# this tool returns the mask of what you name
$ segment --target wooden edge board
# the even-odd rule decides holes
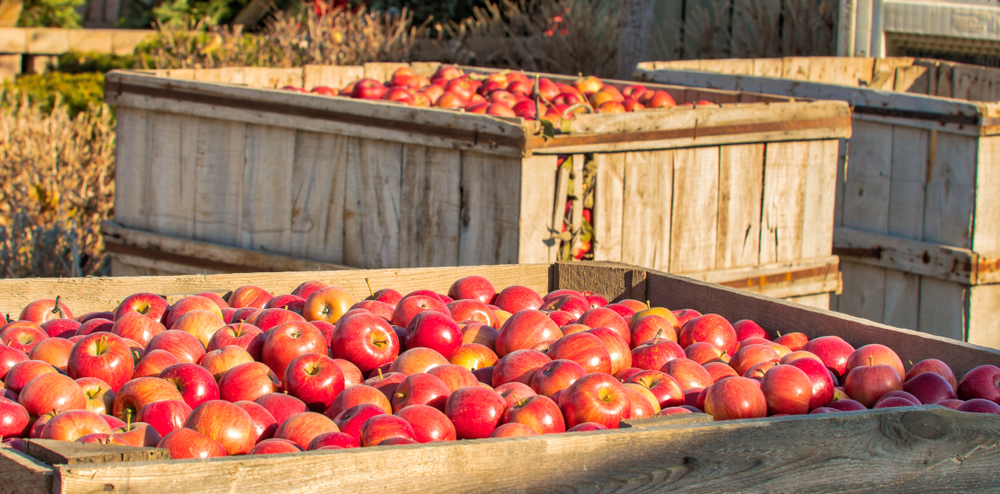
[[[817,258],[736,268],[731,268],[695,273],[677,273],[678,276],[684,276],[736,288],[744,288],[817,277],[837,276],[839,264],[839,256],[833,255]]]
[[[854,113],[852,117],[854,121],[874,122],[875,123],[943,132],[974,137],[990,135],[996,132],[996,127],[975,126],[971,125],[951,123],[946,123],[930,120],[922,120],[910,119],[888,116]]]
[[[11,448],[5,444],[0,446],[0,494],[49,494],[53,492],[53,485],[54,473],[51,467],[30,456]]]
[[[806,492],[951,492],[996,489],[995,467],[1000,451],[1000,416],[959,412],[941,407],[907,407],[864,411],[719,422],[692,423],[670,427],[622,429],[513,438],[489,439],[261,456],[56,467],[62,492],[125,491],[136,493],[182,490],[187,494],[223,492],[299,492],[324,490],[408,492],[564,490],[593,486],[604,490]],[[793,439],[809,437],[808,443]],[[372,472],[393,472],[382,476]]]
[[[711,415],[704,413],[679,413],[671,415],[658,415],[651,417],[636,419],[630,419],[622,420],[619,424],[619,428],[624,429],[634,428],[637,429],[647,429],[665,427],[674,427],[680,425],[709,422],[715,421]]]
[[[310,271],[327,270],[352,269],[347,266],[240,248],[183,238],[166,236],[151,232],[128,228],[111,221],[103,221],[100,226],[108,251],[151,258],[222,271],[235,272]]]
[[[990,284],[1000,282],[1000,257],[982,255],[969,249],[900,238],[882,234],[878,234],[837,226],[834,231],[834,253],[859,263],[872,266],[883,267],[968,285]]]
[[[69,465],[161,460],[167,460],[171,459],[169,450],[161,448],[125,446],[121,445],[85,443],[45,439],[27,439],[25,443],[26,454],[50,465],[62,464]]]
[[[638,80],[677,84],[685,86],[702,87],[743,91],[768,94],[778,94],[819,99],[833,99],[847,102],[855,113],[916,119],[979,126],[997,126],[995,117],[986,117],[987,107],[983,104],[952,99],[871,89],[775,78],[720,74],[691,70],[662,70],[637,70],[633,76]]]
[[[570,154],[581,153],[643,151],[738,144],[798,141],[811,141],[833,139],[843,136],[842,126],[838,125],[830,127],[821,127],[792,130],[779,130],[771,132],[721,134],[710,136],[696,134],[692,131],[679,130],[678,133],[687,133],[686,137],[671,139],[645,140],[622,140],[618,142],[606,142],[614,139],[606,139],[606,135],[582,135],[559,142],[558,146],[550,141],[541,145],[545,147],[531,149],[532,154]],[[528,145],[533,146],[541,142],[532,138]]]

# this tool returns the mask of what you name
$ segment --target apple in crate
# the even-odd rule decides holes
[[[57,299],[43,299],[32,302],[23,308],[18,318],[19,321],[30,321],[37,325],[53,319],[73,319],[72,311],[57,296]]]
[[[631,407],[629,394],[622,384],[610,375],[594,373],[582,377],[565,390],[559,401],[567,426],[571,428],[582,423],[593,422],[610,429],[618,428],[619,422],[628,417],[628,413]]]
[[[169,304],[165,299],[155,294],[143,292],[130,295],[121,301],[113,313],[113,320],[117,321],[120,317],[129,312],[135,312],[161,324],[165,322],[165,317],[169,309]]]
[[[244,454],[248,452],[253,448],[256,435],[253,421],[249,414],[240,407],[230,402],[218,400],[204,402],[193,410],[184,423],[184,427],[200,433],[222,444],[227,455]]]
[[[183,401],[177,400],[164,400],[146,404],[139,411],[134,420],[148,424],[156,430],[161,436],[165,436],[175,430],[182,427],[187,418],[192,413],[192,408]]]

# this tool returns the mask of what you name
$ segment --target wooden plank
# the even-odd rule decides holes
[[[937,95],[941,97],[952,98],[954,86],[954,64],[945,62],[941,62],[938,74]]]
[[[883,302],[883,314],[879,321],[895,327],[917,330],[919,323],[920,297],[921,276],[915,274],[893,269],[885,269],[885,292]]]
[[[964,248],[972,248],[972,227],[975,192],[977,139],[945,133],[938,133],[936,151],[933,169],[927,174],[930,178],[927,183],[924,216],[923,241],[944,244]]]
[[[718,216],[717,241],[715,267],[722,268],[754,265],[759,262],[761,203],[763,189],[764,143],[746,145],[722,146],[719,153]]]
[[[348,137],[304,131],[297,131],[295,135],[295,155],[293,164],[290,195],[291,205],[291,249],[288,254],[299,257],[338,264],[343,263],[344,255],[344,214],[345,208]]]
[[[1000,348],[1000,327],[997,323],[997,314],[1000,314],[1000,284],[971,286],[967,293],[968,300],[967,327],[967,342],[993,348]]]
[[[825,310],[829,309],[830,307],[831,294],[827,293],[823,293],[819,294],[794,297],[786,297],[785,299],[791,302],[807,306]]]
[[[840,139],[838,149],[838,159],[836,167],[836,183],[835,196],[834,219],[834,226],[843,226],[843,215],[846,174],[849,163],[849,139]]]
[[[843,214],[843,226],[879,233],[887,232],[893,141],[893,126],[863,122],[856,123],[857,133],[851,138],[849,161],[845,183]]]
[[[716,251],[718,230],[720,149],[716,146],[673,150],[673,195],[669,234],[669,246],[664,245],[664,252],[669,252],[669,264],[659,261],[663,257],[657,256],[652,263],[639,263],[639,265],[668,270],[679,273],[705,271],[716,267]],[[634,211],[628,204],[630,195],[626,194],[626,211]],[[671,201],[663,200],[660,205],[671,205]],[[650,231],[647,238],[659,238]],[[663,190],[670,190],[668,183]]]
[[[114,310],[119,301],[131,294],[146,291],[172,297],[194,294],[205,291],[224,293],[247,283],[252,283],[266,288],[273,293],[289,293],[305,281],[315,280],[342,287],[359,299],[369,296],[366,278],[374,289],[392,287],[404,293],[418,289],[430,289],[444,294],[456,279],[469,275],[480,275],[489,278],[499,290],[508,286],[521,285],[543,293],[548,290],[549,265],[532,265],[414,268],[406,271],[406,276],[401,276],[399,269],[265,273],[148,277],[98,277],[86,278],[0,279],[0,288],[7,295],[0,300],[0,313],[18,312],[31,301],[53,296],[48,294],[60,295],[73,310],[81,313]]]
[[[891,235],[909,239],[921,239],[923,234],[924,189],[926,184],[929,144],[929,131],[898,126],[894,126],[892,132],[890,184],[887,225],[886,232]]]
[[[463,152],[461,181],[462,185],[461,214],[459,245],[459,265],[497,264],[516,263],[518,259],[520,210],[521,160],[472,152]]]
[[[148,206],[148,219],[149,229],[168,235],[191,237],[194,233],[194,206],[196,187],[195,167],[196,161],[198,118],[163,114],[149,120],[147,129],[151,138],[148,144],[148,180],[142,184],[143,195],[141,200]]]
[[[0,483],[0,494],[48,494],[52,492],[53,476],[52,469],[48,466],[27,455],[12,449],[5,445],[0,448],[0,476],[4,481]]]
[[[853,259],[844,258],[840,268],[843,274],[843,293],[839,295],[838,304],[838,311],[855,316],[875,321],[881,321],[885,311],[884,301],[886,269],[853,262]]]
[[[204,266],[206,261],[190,258],[182,262],[169,261],[150,253],[133,254],[109,251],[108,255],[112,258],[112,276],[161,276],[226,274],[232,272],[247,272],[247,269],[238,269],[228,270],[222,269],[218,266]]]
[[[460,215],[460,200],[461,151],[412,145],[403,145],[399,222],[399,267],[453,266],[458,264],[459,252],[458,242]],[[541,259],[542,263],[549,259]]]
[[[83,443],[44,439],[31,439],[26,442],[26,453],[48,464],[74,465],[163,460],[171,459],[169,450],[159,448],[126,446],[110,444],[101,444]]]
[[[952,247],[947,245],[915,241],[889,235],[877,234],[844,227],[835,228],[834,253],[849,258],[855,262],[877,267],[883,267],[964,284],[976,284],[975,267],[981,262],[979,256],[971,250]]]
[[[915,65],[908,67],[900,67],[896,69],[896,73],[894,91],[926,95],[929,94],[930,84],[930,79],[934,74],[930,67]]]
[[[805,188],[809,157],[808,150],[810,144],[806,142],[793,142],[789,143],[768,143],[765,153],[764,182],[761,227],[760,260],[762,264],[799,259],[802,255],[802,241],[805,201]]]
[[[246,162],[246,123],[213,119],[199,119],[195,166],[194,239],[223,244],[237,244],[240,236],[242,213],[244,166]]]
[[[983,137],[978,140],[976,160],[975,197],[975,212],[972,236],[972,250],[981,253],[1000,253],[1000,137]]]
[[[145,187],[149,180],[147,154],[147,146],[149,139],[147,124],[151,121],[149,112],[140,109],[126,108],[119,108],[116,113],[115,183],[116,187],[114,202],[116,220],[123,224],[138,228],[148,228],[149,224],[148,208],[143,198]]]
[[[968,286],[929,277],[925,277],[921,280],[920,291],[920,306],[918,324],[919,331],[949,338],[965,341],[966,333],[966,324],[965,317]]]
[[[953,68],[953,80],[952,93],[951,97],[969,101],[976,101],[980,100],[981,90],[980,69],[978,67],[961,64],[956,64]]]
[[[569,229],[575,232],[582,226],[583,200],[584,164],[586,157],[582,154],[576,154],[569,158],[572,167],[572,171],[571,175],[573,187],[569,194],[569,198],[571,201],[571,207],[570,214],[571,220]],[[522,185],[526,182],[522,173]],[[521,208],[525,207],[523,199]],[[522,187],[522,198],[524,195],[524,190]]]
[[[364,77],[374,79],[380,82],[387,82],[395,71],[401,68],[408,68],[410,64],[404,63],[393,63],[378,62],[374,63],[368,63],[364,64]]]
[[[751,75],[762,77],[781,77],[783,70],[783,60],[774,58],[758,58],[753,60],[753,71]]]
[[[832,247],[835,203],[837,164],[839,160],[839,140],[826,140],[824,141],[812,141],[808,145],[804,196],[801,257],[806,258],[829,255]]]
[[[201,269],[217,269],[223,272],[288,271],[299,271],[348,269],[344,266],[258,251],[248,250],[182,238],[166,236],[144,231],[126,228],[113,222],[103,221],[101,228],[108,251],[127,254],[192,266]]]
[[[596,241],[594,245],[594,259],[601,261],[621,261],[622,250],[624,215],[624,193],[626,153],[595,153],[594,158],[597,162],[597,173],[594,210],[594,225]],[[558,224],[552,226],[558,229]]]
[[[676,171],[676,149],[652,152],[631,152],[624,155],[624,181],[622,215],[621,258],[623,262],[644,266],[658,266],[664,269],[670,268],[671,252],[676,224],[671,216],[673,202],[674,178]]]
[[[258,125],[248,125],[246,130],[245,163],[243,171],[239,246],[246,249],[267,251],[277,253],[287,253],[291,251],[291,232],[292,210],[291,185],[295,152],[295,131],[286,128]],[[155,231],[166,233],[162,230]]]
[[[401,202],[402,144],[398,143],[365,139],[349,139],[347,147],[346,194],[344,216],[344,263],[351,266],[379,269],[399,266]]]
[[[823,257],[787,263],[778,263],[767,265],[725,269],[699,273],[691,273],[682,275],[693,278],[766,295],[777,298],[784,298],[834,292],[839,292],[842,286],[838,267],[839,261],[836,256]]]
[[[523,160],[521,165],[520,202],[520,230],[518,238],[518,263],[530,263],[555,262],[558,246],[554,240],[550,239],[557,225],[553,225],[551,215],[557,197],[565,193],[556,187],[556,177],[559,172],[557,156],[536,155]],[[456,238],[458,227],[458,212],[456,207]],[[582,175],[577,179],[582,183]],[[582,211],[582,199],[580,206]]]
[[[338,90],[343,88],[355,81],[362,79],[364,76],[364,68],[361,66],[343,66],[321,65],[306,65],[303,69],[303,87],[310,90],[318,86],[327,86]]]

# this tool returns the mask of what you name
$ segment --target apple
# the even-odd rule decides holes
[[[758,324],[751,320],[744,319],[737,321],[732,324],[737,336],[737,341],[742,341],[748,338],[757,337],[771,340],[771,336]]]
[[[59,337],[52,337],[43,340],[33,347],[29,353],[29,358],[33,360],[38,360],[46,362],[62,372],[67,372],[67,365],[74,343],[67,339]]]
[[[404,419],[394,415],[382,414],[370,418],[361,426],[360,437],[360,444],[365,447],[378,445],[389,439],[400,438],[415,440],[415,432],[412,426]]]
[[[221,400],[212,400],[203,403],[193,410],[184,423],[184,427],[200,433],[218,442],[224,447],[227,455],[244,454],[250,451],[254,447],[255,431],[254,422],[250,415],[240,407],[232,403]]]
[[[407,350],[390,363],[389,372],[400,372],[407,376],[418,373],[425,373],[432,368],[443,365],[449,365],[448,360],[435,350],[428,348],[420,347]]]
[[[499,425],[505,411],[506,405],[505,401],[496,391],[476,386],[472,386],[458,389],[448,398],[443,412],[454,425],[457,439],[475,439],[488,437]]]
[[[543,301],[536,291],[526,287],[516,285],[505,288],[497,295],[492,303],[501,309],[512,314],[516,314],[523,310],[537,310],[543,305]]]
[[[306,450],[315,450],[327,447],[336,447],[342,449],[356,448],[360,447],[359,439],[351,435],[338,431],[336,432],[325,432],[315,436],[308,446]]]
[[[891,398],[899,398],[903,399],[911,404],[910,406],[919,406],[922,404],[918,398],[911,394],[905,391],[890,391],[879,398],[875,403],[875,408],[884,401]]]
[[[603,425],[597,423],[589,422],[584,423],[578,424],[568,429],[567,428],[567,432],[588,432],[602,430],[608,430],[608,428]]]
[[[356,384],[360,384],[364,379],[360,369],[349,361],[342,359],[334,358],[334,362],[338,365],[344,375],[345,383],[345,389]]]
[[[407,421],[413,429],[414,433],[413,439],[420,443],[424,443],[456,440],[457,434],[454,426],[445,414],[438,409],[427,405],[416,404],[404,407],[396,412],[397,416]]]
[[[275,418],[266,408],[255,402],[254,401],[236,401],[235,404],[240,407],[249,414],[254,423],[255,443],[271,438],[277,429],[278,424]]]
[[[631,347],[634,348],[655,338],[668,339],[677,342],[677,334],[672,323],[663,317],[654,314],[645,316],[637,320],[632,324],[630,329]]]
[[[116,321],[128,312],[135,312],[161,324],[165,321],[166,314],[169,309],[169,305],[164,298],[154,294],[143,292],[130,295],[121,301],[113,313],[112,321]]]
[[[559,401],[567,426],[571,428],[586,422],[593,422],[610,429],[618,429],[619,422],[627,417],[631,409],[630,396],[625,387],[610,375],[593,373],[580,378],[564,391]]]
[[[491,326],[476,322],[470,322],[461,326],[462,338],[463,344],[476,343],[485,346],[494,352],[498,333],[498,331]]]
[[[172,354],[164,350],[157,349],[144,354],[142,358],[135,367],[131,378],[134,379],[139,377],[158,376],[162,370],[172,365],[180,363],[179,359]]]
[[[238,365],[254,361],[248,352],[240,347],[234,345],[230,345],[220,349],[209,351],[201,358],[200,365],[210,372],[217,382],[228,370]]]
[[[543,305],[538,309],[547,312],[553,312],[557,311],[566,313],[571,317],[570,321],[576,321],[585,313],[590,309],[589,304],[585,298],[578,294],[565,294],[544,301]]]
[[[232,368],[221,377],[218,382],[220,398],[229,402],[244,401],[253,401],[261,396],[280,390],[280,384],[278,378],[270,368],[261,362],[250,362],[241,364]]]
[[[607,328],[616,332],[624,340],[626,344],[630,344],[631,340],[631,333],[628,324],[624,318],[613,310],[603,307],[597,307],[589,310],[578,319],[577,323],[586,325],[592,328]]]
[[[779,365],[778,361],[774,361],[772,360],[758,363],[746,371],[742,377],[745,377],[753,379],[759,382],[763,379],[765,373]]]
[[[678,343],[668,339],[656,338],[632,349],[632,366],[646,370],[659,370],[670,361],[679,358],[685,358],[685,352]]]
[[[789,350],[794,351],[802,350],[810,340],[805,334],[798,332],[794,332],[792,333],[787,333],[778,337],[774,342],[788,348]],[[769,337],[765,339],[770,339]]]
[[[158,432],[161,436],[165,436],[171,432],[182,427],[192,411],[191,407],[183,401],[177,400],[162,400],[148,403],[142,406],[134,418],[135,421],[146,423]]]
[[[474,275],[461,278],[455,281],[448,290],[448,296],[456,300],[474,300],[484,304],[490,303],[496,295],[496,291],[493,284],[487,279],[481,276]]]
[[[305,303],[305,298],[296,295],[288,294],[276,296],[266,303],[262,310],[266,310],[272,308],[278,308],[287,310],[300,315]]]
[[[348,291],[336,286],[328,286],[315,291],[308,296],[302,310],[302,316],[308,321],[324,321],[335,324],[357,301]]]
[[[54,374],[59,371],[50,364],[46,362],[38,360],[27,360],[17,363],[10,369],[5,378],[4,385],[6,389],[19,394],[26,385],[35,378],[44,374]]]
[[[37,416],[52,410],[59,412],[71,410],[85,410],[87,406],[86,398],[80,386],[72,379],[64,375],[56,373],[45,373],[36,377],[26,384],[19,394],[18,401],[27,410],[30,415]]]
[[[586,331],[600,339],[608,353],[610,358],[611,368],[610,374],[614,374],[621,370],[632,366],[632,355],[628,343],[620,337],[618,333],[608,328],[596,328]]]
[[[507,407],[537,394],[531,387],[519,382],[510,382],[494,388],[494,391],[500,395],[504,399]]]
[[[302,400],[290,395],[278,392],[272,392],[259,397],[253,402],[265,408],[274,419],[279,427],[290,417],[297,414],[308,411],[308,408]]]
[[[230,345],[237,346],[247,351],[254,360],[260,360],[264,342],[266,337],[261,330],[252,324],[240,322],[234,324],[230,324],[221,328],[212,336],[206,348],[209,351],[217,350]]]
[[[689,321],[693,319],[702,315],[701,313],[692,309],[683,309],[679,310],[672,311],[676,318],[677,318],[678,324],[681,327]]]
[[[302,355],[310,353],[319,353],[324,355],[328,353],[326,341],[321,332],[314,326],[306,322],[298,322],[294,321],[282,324],[274,328],[265,340],[262,352],[262,362],[268,366],[278,376],[284,376],[285,370],[292,360]]]
[[[271,438],[259,442],[246,454],[251,455],[270,454],[293,453],[303,451],[303,448],[294,442],[287,439],[283,439]]]
[[[280,308],[267,308],[258,313],[254,320],[254,326],[268,334],[270,329],[278,326],[287,322],[306,322],[305,318],[295,312]]]
[[[901,407],[918,406],[918,405],[906,399],[899,397],[892,397],[887,399],[882,400],[874,405],[873,409]]]
[[[154,350],[164,350],[172,354],[182,363],[198,363],[205,353],[205,347],[198,338],[186,332],[178,330],[166,330],[152,337],[144,347],[145,352],[150,352]]]
[[[7,324],[0,328],[0,341],[10,347],[21,351],[27,353],[39,342],[49,337],[36,323],[24,320],[19,320]]]
[[[561,433],[566,431],[565,422],[559,406],[549,397],[540,395],[534,395],[506,407],[502,420],[502,424],[519,423],[529,426],[537,434]]]
[[[144,348],[153,337],[167,329],[157,321],[148,318],[137,312],[129,312],[125,313],[115,321],[110,332],[121,337],[131,339],[137,342]]]
[[[447,359],[462,345],[462,337],[459,327],[449,315],[434,311],[425,311],[417,314],[412,318],[406,327],[405,338],[406,348],[411,349],[421,347],[430,348],[435,350]]]
[[[285,392],[303,401],[313,411],[325,411],[337,395],[344,390],[344,376],[339,366],[329,357],[323,354],[309,353],[295,358],[287,367],[282,381]]]
[[[319,413],[313,412],[301,412],[290,417],[280,425],[273,436],[278,439],[286,439],[293,442],[303,449],[306,449],[314,438],[322,433],[333,432],[339,432],[339,429],[331,419]]]
[[[398,411],[407,406],[416,404],[427,405],[443,410],[452,390],[439,378],[433,375],[425,373],[416,373],[408,376],[396,389],[391,401],[393,411]]]
[[[743,375],[752,367],[763,362],[778,362],[781,357],[770,345],[758,344],[753,344],[742,348],[734,354],[728,364],[739,374]]]
[[[869,344],[859,348],[850,355],[846,363],[846,368],[847,372],[858,366],[874,364],[883,364],[892,366],[901,377],[906,375],[902,362],[896,353],[886,346],[879,344]]]
[[[341,432],[351,436],[360,444],[361,426],[371,418],[378,415],[384,415],[387,413],[381,406],[370,403],[362,403],[345,410],[336,415],[333,420]],[[330,414],[326,414],[328,418]]]
[[[382,84],[374,79],[364,78],[354,84],[351,94],[351,98],[360,99],[376,100],[381,98],[387,92],[387,88]]]
[[[536,350],[515,350],[499,360],[494,368],[492,376],[492,384],[494,388],[498,387],[503,384],[513,381],[521,382],[526,385],[530,383],[536,371],[552,359],[545,354]]]
[[[99,414],[102,419],[113,429],[114,429],[128,425],[126,424],[128,423],[116,417],[110,415],[104,414]]]
[[[471,371],[495,365],[499,359],[497,355],[489,348],[481,344],[475,343],[465,343],[448,359],[450,363],[461,366]]]
[[[381,373],[364,381],[363,384],[370,386],[379,390],[391,401],[394,393],[399,386],[408,376],[398,372],[390,372],[383,374]]]
[[[849,372],[844,382],[844,390],[851,398],[858,401],[870,409],[882,395],[889,392],[902,390],[902,383],[900,375],[893,366],[882,364],[875,365],[871,364],[856,367]]]
[[[447,306],[454,321],[460,321],[464,323],[473,322],[477,322],[491,326],[498,326],[498,320],[495,312],[484,303],[474,300],[458,300],[448,304]]]
[[[110,385],[98,378],[94,377],[83,377],[75,380],[83,392],[87,403],[86,409],[95,413],[102,414],[107,414],[111,412],[113,405],[115,394]]]
[[[229,318],[228,324],[236,324],[242,322],[253,324],[253,322],[262,310],[251,307],[236,309]]]
[[[911,369],[904,375],[904,381],[908,381],[920,373],[929,372],[933,372],[938,374],[945,378],[952,386],[956,391],[958,388],[958,382],[953,372],[947,364],[937,359],[924,359],[912,365]]]
[[[191,429],[180,428],[164,436],[157,447],[167,449],[173,459],[180,459],[191,458],[202,459],[226,456],[226,451],[222,444],[202,434]]]
[[[965,374],[959,383],[956,390],[958,398],[966,401],[979,398],[989,400],[1000,404],[1000,367],[987,364],[976,367]]]
[[[738,342],[736,333],[732,325],[722,316],[715,314],[707,314],[693,318],[683,325],[678,335],[678,342],[682,348],[701,341],[711,343],[732,355],[736,352]]]
[[[73,336],[82,324],[72,319],[52,319],[42,323],[39,327],[51,338],[68,338]]]
[[[20,321],[29,321],[39,325],[51,319],[73,319],[73,315],[69,308],[62,301],[58,296],[56,299],[43,299],[32,302],[25,306],[17,319]]]
[[[212,300],[203,296],[193,295],[181,299],[172,305],[164,318],[163,325],[167,328],[172,328],[175,322],[187,313],[196,310],[203,310],[213,313],[220,318],[222,318],[222,312],[218,305]],[[238,307],[230,305],[235,308],[240,308],[244,306]]]
[[[89,312],[77,317],[76,320],[82,324],[84,324],[91,320],[96,319],[104,319],[109,321],[113,320],[113,312],[105,311],[96,311],[94,312]],[[0,323],[4,323],[5,319],[0,318]]]
[[[381,302],[391,306],[394,308],[402,298],[402,296],[397,290],[390,288],[385,288],[374,292],[365,300],[369,300]]]
[[[530,386],[533,391],[544,396],[551,396],[557,392],[566,388],[588,373],[581,365],[574,361],[567,359],[557,359],[546,363],[536,370],[530,381]],[[515,382],[504,384],[504,386],[515,383],[524,384]]]
[[[925,372],[917,375],[903,383],[903,390],[911,394],[918,399],[921,404],[934,404],[944,400],[953,399],[957,397],[955,390],[945,378],[936,373],[930,372]]]
[[[536,310],[524,310],[512,315],[501,327],[496,338],[496,353],[501,358],[512,352],[525,349],[529,349],[542,342],[561,338],[563,335],[558,326],[543,312]]]
[[[808,358],[816,361],[822,364],[822,360],[818,357],[810,352],[803,350],[798,350],[790,353],[784,356],[780,359],[779,363],[783,364],[787,364],[799,359]]]
[[[451,315],[447,305],[434,293],[426,294],[418,292],[414,292],[401,299],[394,309],[390,322],[396,326],[407,327],[412,319],[418,314],[422,312],[429,311],[437,312],[447,316]]]
[[[730,420],[735,419],[758,418],[766,416],[768,408],[768,404],[765,396],[757,382],[751,379],[740,377],[731,377],[717,382],[705,389],[705,412],[713,416],[714,420]]]
[[[29,415],[26,409],[18,403],[12,400],[5,398],[0,398],[0,436],[5,438],[18,437],[27,437],[30,430],[31,423]]]
[[[70,353],[67,365],[67,373],[71,378],[92,377],[98,377],[111,386],[112,391],[117,392],[120,387],[132,378],[134,366],[131,350],[122,338],[112,333],[101,332],[85,336],[75,344]]]
[[[342,318],[336,325],[330,339],[330,356],[335,359],[343,359],[355,365],[365,375],[387,363],[394,362],[399,354],[399,340],[392,328],[385,320],[371,313],[357,312]]]
[[[990,400],[977,398],[973,398],[957,406],[955,410],[963,412],[980,413],[1000,414],[1000,405],[998,405],[994,402]]]
[[[360,309],[368,311],[382,318],[387,321],[389,321],[394,310],[394,306],[388,304],[383,302],[372,300],[362,300],[352,306],[348,313],[356,309]],[[324,321],[315,321],[318,322],[326,322]]]
[[[452,392],[462,387],[469,386],[474,386],[478,384],[477,378],[470,370],[458,365],[451,364],[431,368],[427,373],[437,377],[443,381],[449,389]]]
[[[259,287],[251,285],[245,285],[238,288],[231,293],[226,301],[230,307],[237,308],[252,307],[261,309],[274,297],[269,292]]]
[[[952,409],[957,409],[957,407],[966,402],[962,400],[954,399],[952,400],[943,400],[935,404],[942,406]]]
[[[218,400],[220,395],[218,385],[213,375],[205,368],[195,364],[187,363],[178,363],[163,370],[158,377],[174,385],[178,390],[186,403],[193,409],[207,401]]]
[[[831,373],[823,364],[819,359],[804,358],[790,361],[785,365],[790,365],[799,369],[805,372],[811,383],[812,388],[809,408],[813,409],[826,406],[833,400],[834,392],[834,382]]]
[[[611,362],[609,354],[601,339],[590,333],[582,332],[564,336],[551,346],[546,355],[551,359],[567,359],[578,363],[589,373],[597,372],[607,374],[612,374]]]
[[[83,436],[91,433],[111,434],[111,428],[98,414],[85,410],[78,409],[60,412],[50,419],[45,424],[39,436],[40,439],[52,439],[64,441],[74,441]]]
[[[823,336],[809,341],[802,349],[810,352],[819,357],[830,370],[834,372],[835,376],[839,379],[847,375],[847,361],[850,356],[855,350],[853,347],[838,336]]]
[[[592,328],[582,324],[572,323],[559,326],[563,336],[575,333],[591,331]],[[603,329],[611,332],[618,336],[615,332],[607,328],[596,328],[599,329]],[[551,317],[558,324],[558,319],[555,317]],[[550,313],[550,317],[554,315],[557,313]],[[548,340],[553,343],[557,340]],[[618,337],[619,341],[622,338]]]
[[[336,419],[340,413],[355,406],[367,403],[377,406],[388,414],[392,414],[392,407],[390,402],[383,393],[374,387],[363,385],[357,385],[347,388],[336,397],[330,407],[326,410],[325,416]]]
[[[786,414],[790,415],[805,414],[809,412],[812,395],[812,382],[805,372],[798,368],[790,365],[777,365],[764,374],[760,388],[765,397],[767,405],[767,411],[768,415]]]
[[[660,408],[664,408],[681,405],[685,403],[684,394],[686,393],[677,380],[664,372],[656,370],[643,370],[633,375],[626,380],[626,383],[632,383],[637,384],[649,390],[657,401]]]
[[[184,401],[183,397],[173,384],[157,377],[141,377],[127,382],[117,391],[112,408],[112,415],[128,422],[131,417],[136,417],[140,409],[147,404],[155,402],[169,400]]]
[[[114,436],[121,440],[127,445],[135,447],[156,447],[162,439],[161,434],[154,428],[148,424],[141,422],[134,422],[113,429],[112,432]]]
[[[306,300],[313,292],[326,287],[329,285],[319,281],[311,280],[302,283],[291,292],[291,295],[297,296]]]
[[[95,318],[83,323],[77,330],[75,336],[85,336],[95,332],[111,332],[115,323],[109,319],[99,318]]]
[[[730,361],[730,355],[723,350],[712,343],[704,342],[697,342],[684,349],[685,354],[687,358],[703,365],[709,362],[717,361],[727,363]]]
[[[28,437],[31,438],[39,438],[42,430],[47,422],[57,414],[57,411],[50,411],[38,416],[30,426]]]
[[[706,388],[713,384],[714,380],[707,370],[695,361],[685,358],[679,358],[670,361],[660,369],[675,379],[683,391],[692,388]]]

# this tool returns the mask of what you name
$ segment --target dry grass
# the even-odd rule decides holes
[[[94,107],[71,118],[66,106],[58,102],[49,114],[13,93],[1,94],[3,101],[0,110],[0,172],[0,277],[41,277],[107,275],[109,270],[99,231],[100,221],[111,217],[114,191],[114,136],[113,117],[108,106]]]

